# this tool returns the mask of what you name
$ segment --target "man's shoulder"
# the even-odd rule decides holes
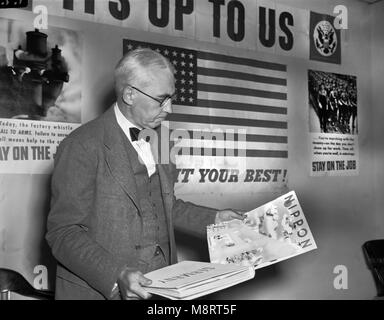
[[[62,153],[65,150],[72,152],[78,148],[84,149],[88,152],[93,153],[97,153],[103,147],[106,131],[107,129],[110,130],[112,124],[110,123],[113,118],[113,110],[109,109],[98,117],[80,126],[71,132],[66,138],[62,140],[58,148],[58,153]]]
[[[90,143],[101,142],[103,138],[105,133],[105,129],[111,117],[111,111],[114,111],[109,109],[101,115],[94,119],[88,122],[83,124],[70,133],[63,141],[63,142],[67,140],[76,141],[82,142],[82,144],[86,144]]]

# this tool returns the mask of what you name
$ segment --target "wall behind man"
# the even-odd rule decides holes
[[[288,64],[288,114],[289,168],[288,187],[296,191],[318,246],[316,250],[258,271],[253,280],[216,294],[214,298],[233,299],[371,299],[375,293],[374,282],[363,260],[361,244],[368,239],[383,237],[384,226],[382,213],[383,199],[380,193],[383,188],[382,139],[383,135],[381,97],[383,78],[383,36],[379,34],[384,27],[382,19],[384,7],[381,3],[370,6],[358,1],[336,1],[292,0],[279,3],[322,13],[331,13],[336,4],[345,4],[349,11],[349,28],[345,33],[341,66],[302,59],[256,53],[258,58]],[[356,75],[358,87],[358,104],[360,171],[357,177],[309,177],[310,151],[309,144],[307,74],[308,69],[338,73]],[[135,30],[55,17],[50,17],[49,23],[56,26],[81,31],[83,36],[83,88],[82,97],[83,105],[82,116],[83,122],[89,121],[104,111],[113,101],[113,84],[112,71],[123,50],[122,38],[142,39],[143,32]],[[49,203],[49,175],[17,175],[16,180],[27,181],[18,190],[2,187],[0,209],[5,208],[6,203],[16,203],[22,193],[26,196],[26,205],[13,213],[19,218],[27,218],[31,208],[38,207],[44,210],[42,203]],[[247,210],[262,204],[278,195],[262,194],[256,198],[243,194],[215,196],[208,195],[190,195],[185,199],[208,205],[213,203],[217,207],[233,207]],[[207,248],[203,242],[191,246],[186,238],[181,237],[179,243],[179,254],[181,258],[198,259],[207,257]],[[189,40],[151,33],[145,33],[146,41],[188,47]],[[348,290],[336,290],[332,284],[336,276],[333,272],[336,265],[344,265],[348,271]],[[1,17],[20,19],[32,21],[34,16],[30,12],[10,11],[0,13]],[[0,186],[11,186],[16,176],[2,174],[0,178]],[[199,43],[199,49],[218,51],[221,47],[208,43]],[[227,54],[249,54],[227,46]],[[25,239],[18,243],[18,248],[11,249],[16,252],[26,243]],[[31,189],[29,181],[33,181],[37,187]],[[26,276],[32,281],[32,275]]]
[[[284,58],[280,60],[288,64],[289,166],[288,188],[296,191],[318,246],[316,250],[261,270],[257,270],[254,280],[218,294],[219,298],[258,299],[371,299],[376,293],[375,285],[362,255],[361,245],[367,240],[384,237],[383,198],[382,194],[383,186],[383,125],[382,95],[383,81],[383,36],[381,32],[383,25],[383,4],[368,5],[358,1],[296,1],[292,0],[283,2],[290,6],[307,9],[321,13],[331,13],[336,5],[343,4],[348,8],[348,30],[342,32],[343,45],[342,50],[342,65],[336,65],[305,60]],[[360,171],[358,176],[330,177],[309,177],[310,165],[309,156],[307,71],[309,69],[357,76]],[[234,200],[231,196],[226,198],[224,208],[232,205],[250,209],[261,204],[266,198],[252,199],[245,195]],[[345,266],[348,273],[348,289],[336,290],[333,283],[337,275],[334,271],[336,266]],[[205,203],[213,202],[214,198],[208,196]],[[273,195],[268,195],[266,200],[271,200]]]
[[[374,110],[373,114],[374,118],[372,122],[373,160],[373,168],[374,176],[373,180],[374,190],[374,213],[376,216],[378,223],[375,230],[378,237],[383,238],[384,210],[383,212],[384,204],[384,181],[383,177],[384,167],[384,145],[383,141],[384,133],[384,128],[383,124],[384,120],[384,102],[383,98],[384,78],[384,37],[382,33],[384,26],[384,3],[382,2],[370,7],[371,11],[372,30],[371,39],[372,61],[371,65],[372,83],[372,105]]]
[[[347,45],[343,47],[343,60],[341,66],[330,65],[305,61],[291,61],[288,65],[291,73],[289,97],[289,187],[298,191],[303,207],[318,245],[318,249],[311,253],[281,263],[273,269],[259,271],[261,285],[256,281],[251,295],[247,283],[244,290],[238,289],[239,297],[266,298],[279,298],[286,299],[295,298],[314,299],[321,298],[340,299],[371,298],[375,293],[375,288],[370,274],[365,265],[361,250],[362,243],[369,239],[383,237],[382,197],[380,195],[383,177],[378,167],[382,162],[379,152],[381,141],[373,136],[380,137],[380,109],[378,89],[383,82],[382,72],[376,71],[376,76],[371,77],[371,67],[379,64],[382,60],[383,36],[379,34],[382,14],[381,3],[370,7],[362,3],[350,1],[345,4],[349,11],[349,29],[344,33]],[[308,142],[305,134],[308,130],[307,123],[307,113],[304,108],[307,104],[306,72],[307,68],[339,73],[356,75],[358,86],[358,101],[360,164],[360,173],[358,177],[309,177]],[[320,12],[330,12],[335,4],[344,4],[332,1],[289,1],[287,4]],[[336,290],[332,284],[336,275],[332,272],[337,265],[344,265],[348,271],[348,290]],[[371,92],[373,82],[377,88],[375,93]],[[377,130],[373,132],[372,127],[375,123]],[[373,42],[377,43],[370,51]]]

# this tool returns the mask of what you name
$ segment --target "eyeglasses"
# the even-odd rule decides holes
[[[144,92],[136,87],[130,85],[130,87],[134,89],[148,97],[156,101],[160,104],[160,109],[162,109],[166,107],[167,106],[172,103],[172,101],[176,99],[176,93],[172,94],[171,96],[167,96],[163,99],[161,100],[150,95]]]

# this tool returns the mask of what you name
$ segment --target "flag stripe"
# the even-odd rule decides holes
[[[241,72],[231,71],[218,69],[199,67],[197,68],[198,74],[209,76],[228,78],[235,79],[245,80],[250,81],[262,83],[279,85],[286,86],[287,82],[286,79],[270,77],[247,73]]]
[[[245,73],[252,74],[269,77],[277,78],[286,79],[287,75],[286,71],[279,71],[261,68],[258,68],[246,65],[233,64],[229,63],[221,62],[213,60],[205,60],[197,59],[197,66],[200,67],[218,69]]]
[[[194,156],[192,155],[211,156],[227,156],[225,155],[234,156],[238,156],[245,155],[245,157],[257,157],[278,158],[288,158],[288,151],[264,150],[248,150],[230,149],[232,150],[226,149],[212,149],[204,150],[204,148],[189,148],[185,147],[178,150],[177,155],[189,155]]]
[[[210,117],[198,115],[192,115],[172,113],[173,114],[169,114],[167,120],[172,121],[196,123],[220,124],[225,125],[246,126],[255,127],[276,128],[287,129],[287,122],[277,121],[260,120],[246,119],[235,119],[223,117]]]
[[[212,140],[214,136],[216,141],[239,141],[239,138],[248,142],[266,142],[271,143],[286,144],[288,141],[288,137],[284,136],[273,135],[257,134],[240,134],[240,137],[238,133],[232,132],[225,132],[221,129],[219,132],[213,131],[205,131],[201,129],[195,130],[185,130],[184,128],[174,129],[179,130],[183,130],[187,131],[188,135],[191,140],[196,139],[201,139],[202,135],[206,139]],[[206,133],[206,135],[203,134]]]
[[[214,53],[198,51],[197,54],[198,59],[212,60],[229,63],[242,65],[273,70],[282,71],[286,71],[286,65],[275,63],[270,62],[262,61],[246,58],[236,57],[230,56]]]
[[[197,103],[199,107],[214,108],[221,109],[233,109],[245,111],[258,112],[287,115],[287,109],[284,107],[276,107],[272,106],[255,104],[234,102],[224,101],[210,100],[202,99],[198,99]]]
[[[183,138],[179,141],[176,135],[173,140],[175,144],[177,141],[177,147],[189,147],[211,149],[219,149],[223,148],[230,149],[235,149],[235,148],[239,149],[243,148],[249,150],[254,149],[263,150],[286,151],[288,147],[287,144],[273,144],[262,142],[251,142],[224,140],[212,140],[198,139],[200,138],[194,139],[187,139]]]
[[[208,108],[196,106],[173,105],[172,109],[174,113],[196,115],[196,114],[209,117],[216,116],[232,118],[237,118],[250,119],[261,120],[282,121],[286,121],[286,116],[281,114],[260,113],[256,112],[243,111],[235,109],[220,109]]]
[[[219,81],[221,85],[226,85],[236,87],[254,89],[270,91],[287,93],[287,86],[283,86],[263,83],[244,80],[226,78],[222,78],[218,79],[217,77],[213,76],[197,75],[198,84],[199,83],[211,84],[216,85]],[[184,88],[181,90],[185,90]]]
[[[205,168],[214,166],[218,168],[226,168],[237,169],[242,170],[242,173],[246,168],[247,158],[243,157],[237,157],[231,156],[221,157],[217,154],[215,158],[211,157],[202,157],[190,155],[181,155],[176,158],[176,163],[178,167],[193,167]],[[273,164],[277,161],[282,161],[279,159],[270,159],[267,164],[271,164],[270,168],[277,167]]]
[[[252,96],[264,98],[277,99],[282,100],[286,100],[287,96],[287,93],[273,92],[269,91],[252,89],[235,87],[229,86],[220,85],[216,84],[216,85],[211,84],[197,83],[197,87],[199,91],[211,92],[242,95],[248,96]]]
[[[286,136],[268,135],[246,134],[244,139],[248,142],[264,142],[273,143],[286,144],[288,140]],[[238,141],[239,139],[239,135],[238,133],[228,134],[229,133],[217,134],[215,136],[215,132],[209,132],[210,135],[215,137],[216,140],[233,141]],[[196,131],[188,130],[187,131],[189,136],[193,139],[200,134],[201,130]],[[196,139],[200,139],[200,136],[199,138]]]
[[[172,130],[180,129],[183,130],[208,130],[214,132],[216,131],[233,132],[241,134],[269,135],[287,136],[287,129],[277,128],[252,127],[249,127],[230,125],[215,124],[209,123],[210,124],[198,123],[193,123],[172,121],[168,121],[169,123],[169,128]]]
[[[286,100],[273,99],[250,96],[247,96],[235,94],[223,93],[212,92],[198,91],[197,99],[209,100],[222,101],[232,102],[234,107],[236,103],[242,103],[259,105],[263,105],[275,107],[286,107]]]

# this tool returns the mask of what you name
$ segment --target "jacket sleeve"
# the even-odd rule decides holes
[[[216,209],[206,207],[197,205],[174,197],[173,212],[173,219],[175,228],[183,232],[199,237],[206,237],[206,226],[214,223],[215,221],[216,214],[218,210]]]
[[[51,207],[48,218],[46,239],[51,247],[53,255],[60,263],[106,297],[109,298],[113,287],[120,273],[125,267],[124,262],[113,256],[89,236],[89,218],[93,211],[97,160],[97,155],[88,150],[78,141],[67,137],[59,146],[55,159],[55,166],[52,179]]]
[[[189,234],[199,237],[206,237],[206,226],[215,222],[215,218],[218,211],[218,209],[197,205],[193,203],[186,201],[181,200],[183,199],[177,199],[173,194],[173,206],[172,210],[173,218],[173,222],[176,229]],[[170,164],[169,168],[170,172],[170,178],[173,187],[176,180],[177,182],[177,172],[175,164]]]

